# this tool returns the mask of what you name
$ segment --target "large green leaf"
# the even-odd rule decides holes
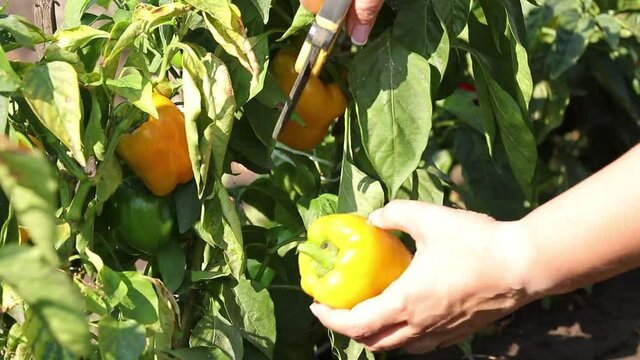
[[[235,206],[226,190],[220,183],[216,183],[214,191],[213,197],[204,201],[201,221],[194,226],[200,237],[210,245],[224,250],[224,256],[228,265],[231,269],[233,276],[237,279],[241,278],[244,273],[245,263],[245,254],[243,248],[243,243],[241,227],[236,210]]]
[[[198,323],[192,332],[189,342],[190,347],[200,347],[217,348],[222,351],[229,358],[235,360],[240,360],[244,358],[243,338],[239,329],[235,327],[226,319],[221,315],[217,306],[213,306]]]
[[[34,49],[34,45],[39,44],[46,41],[46,36],[41,29],[19,16],[13,15],[0,14],[0,34],[5,31],[10,34],[15,42],[3,40],[1,44],[3,49],[6,51],[12,50],[19,47],[24,47],[30,49]]]
[[[526,119],[522,116],[522,112],[515,100],[490,77],[480,72],[476,74],[477,82],[485,84],[487,86],[478,87],[478,91],[487,91],[486,97],[489,99],[492,113],[498,126],[499,132],[507,154],[513,172],[527,198],[532,195],[532,182],[537,162],[537,152],[535,139]]]
[[[469,14],[471,4],[470,0],[436,1],[433,2],[436,13],[445,26],[451,38],[456,37],[465,28]]]
[[[259,285],[246,279],[240,279],[236,285],[232,287],[223,286],[224,306],[226,311],[233,325],[240,329],[242,336],[254,345],[265,355],[269,358],[272,358],[276,336],[276,326],[274,314],[274,306],[268,291],[264,289],[259,288]]]
[[[64,22],[63,27],[72,27],[77,26],[81,24],[81,19],[84,13],[95,0],[68,0],[64,6]]]
[[[219,179],[222,175],[225,155],[235,118],[234,114],[236,106],[230,75],[224,63],[211,54],[207,54],[201,60],[190,47],[182,46],[183,52],[183,62],[185,69],[183,73],[186,129],[190,155],[200,198],[204,195],[206,186],[210,181],[209,176],[211,172]]]
[[[13,245],[7,245],[0,250],[0,277],[4,283],[8,284],[28,305],[33,320],[29,325],[29,330],[25,330],[30,343],[33,348],[39,349],[35,354],[46,355],[47,343],[56,343],[62,346],[64,350],[59,349],[62,353],[69,351],[80,356],[89,354],[89,332],[84,312],[83,299],[77,288],[73,286],[70,279],[43,258],[38,248],[20,247]]]
[[[404,2],[398,13],[392,29],[394,40],[398,42],[411,51],[416,53],[427,59],[429,63],[437,72],[437,74],[433,73],[431,78],[432,84],[431,88],[433,93],[437,88],[437,86],[444,75],[448,61],[450,48],[449,43],[449,39],[437,16],[434,9],[433,0],[414,0]]]
[[[84,46],[94,39],[103,38],[109,38],[110,34],[108,32],[100,30],[84,25],[79,25],[71,28],[58,31],[53,35],[53,42],[61,48],[70,51],[75,51]]]
[[[55,61],[48,63],[37,65],[28,72],[23,81],[23,89],[25,98],[40,121],[70,150],[74,158],[84,167],[86,163],[82,147],[82,118],[80,97],[77,74],[72,65],[65,62]]]
[[[431,127],[430,66],[425,58],[406,49],[393,38],[389,32],[385,32],[358,54],[354,60],[354,67],[349,75],[350,86],[356,102],[359,126],[362,134],[362,141],[370,161],[387,188],[389,194],[392,198],[401,185],[416,167],[427,144]]]
[[[235,56],[246,69],[255,77],[259,76],[261,68],[252,49],[252,44],[248,39],[241,19],[241,15],[238,8],[227,0],[208,1],[202,0],[186,0],[187,3],[199,10],[203,11],[203,18],[208,29],[218,44],[229,54]]]
[[[130,319],[121,321],[110,317],[104,317],[98,324],[99,337],[98,340],[101,356],[103,360],[136,360],[141,356],[145,348],[145,328],[140,324],[135,321]]]

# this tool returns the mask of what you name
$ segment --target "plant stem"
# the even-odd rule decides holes
[[[71,223],[79,220],[82,216],[84,205],[89,192],[93,185],[92,181],[80,181],[76,190],[75,194],[67,212],[66,220]]]

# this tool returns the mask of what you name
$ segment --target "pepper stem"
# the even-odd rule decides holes
[[[299,244],[297,248],[298,252],[302,253],[310,257],[314,260],[314,264],[316,268],[316,272],[319,278],[326,275],[329,271],[333,269],[336,256],[337,252],[335,247],[323,248],[312,243],[304,242]]]

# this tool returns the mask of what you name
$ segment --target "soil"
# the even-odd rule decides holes
[[[482,334],[476,335],[471,345],[471,356],[465,356],[459,347],[455,346],[435,351],[426,355],[397,357],[402,360],[444,360],[477,359],[586,360],[640,360],[640,270],[636,270],[595,285],[590,289],[582,289],[566,295],[555,297],[529,304],[512,315],[494,324]]]

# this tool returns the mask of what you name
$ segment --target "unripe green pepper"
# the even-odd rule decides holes
[[[119,244],[150,255],[154,254],[168,244],[174,236],[176,232],[175,207],[171,196],[155,196],[136,178],[132,177],[124,180],[122,184],[105,205],[105,219],[109,224],[108,229]]]

